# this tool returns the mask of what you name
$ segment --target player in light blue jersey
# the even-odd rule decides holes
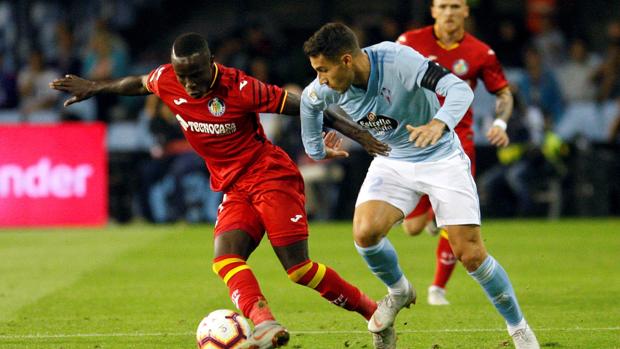
[[[424,57],[410,47],[387,42],[360,49],[354,33],[343,24],[330,23],[318,30],[304,45],[304,51],[319,76],[303,91],[301,103],[302,137],[306,152],[314,159],[324,159],[325,145],[321,136],[323,113],[328,108],[342,117],[349,118],[366,128],[379,140],[386,143],[391,149],[390,154],[375,156],[359,193],[354,214],[353,231],[356,248],[371,270],[388,287],[388,295],[383,298],[368,324],[368,329],[375,334],[375,348],[395,348],[393,325],[397,312],[415,302],[416,292],[401,270],[395,249],[386,237],[391,227],[414,208],[423,194],[429,196],[439,226],[446,227],[453,252],[475,280],[479,282],[498,311],[504,317],[517,349],[538,348],[536,338],[524,319],[511,284],[506,273],[497,261],[487,253],[480,235],[480,213],[477,192],[471,173],[469,159],[465,154],[453,129],[468,109],[473,98],[473,93],[467,84],[442,67]],[[444,104],[440,107],[436,93],[446,97]]]

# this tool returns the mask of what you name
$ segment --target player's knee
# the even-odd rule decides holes
[[[469,272],[472,272],[478,269],[478,268],[482,263],[486,257],[486,253],[483,249],[475,248],[466,248],[462,249],[453,251],[455,256]]]
[[[354,223],[353,234],[354,240],[358,246],[365,247],[373,246],[377,244],[381,239],[384,234],[382,228],[368,220],[359,220]]]

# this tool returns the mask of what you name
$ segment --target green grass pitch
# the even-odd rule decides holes
[[[194,332],[198,323],[210,310],[233,307],[223,283],[211,271],[212,247],[212,227],[179,225],[165,226],[129,225],[96,229],[0,230],[0,348],[93,348],[195,348]],[[524,312],[544,348],[620,348],[620,219],[566,220],[555,222],[526,220],[490,221],[483,224],[483,237],[490,252],[506,269],[512,281]],[[389,236],[397,248],[404,271],[418,289],[418,305],[401,312],[396,323],[400,348],[513,348],[501,319],[476,283],[458,266],[447,289],[452,306],[432,307],[426,304],[426,289],[433,276],[436,239],[429,236],[406,237],[397,226]],[[291,283],[277,261],[268,243],[265,239],[249,261],[276,316],[293,333],[288,348],[320,349],[343,348],[373,348],[361,316],[336,308],[313,291]],[[377,299],[384,295],[385,288],[367,269],[352,244],[350,223],[311,224],[311,257],[333,267],[344,277]]]

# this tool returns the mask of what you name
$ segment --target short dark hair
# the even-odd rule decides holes
[[[305,42],[303,47],[305,55],[309,57],[315,57],[322,54],[327,58],[332,60],[338,59],[340,55],[347,53],[355,53],[360,49],[356,34],[347,26],[340,23],[328,23],[323,26],[317,31]]]
[[[197,53],[201,53],[205,52],[210,56],[210,51],[208,43],[206,39],[201,35],[197,33],[185,33],[176,38],[174,42],[173,47],[174,54],[178,57],[186,57]]]

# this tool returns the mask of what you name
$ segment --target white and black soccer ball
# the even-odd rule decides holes
[[[224,309],[220,309],[212,312],[203,319],[198,326],[196,334],[197,343],[199,349],[232,349],[239,348],[247,339],[251,332],[251,328],[247,320],[241,315],[235,311]]]

